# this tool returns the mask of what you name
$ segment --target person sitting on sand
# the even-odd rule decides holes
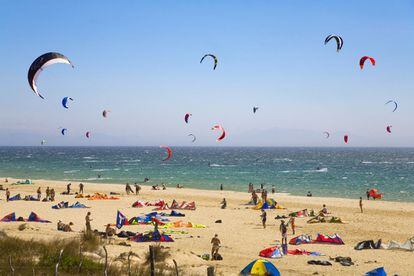
[[[59,231],[63,231],[64,224],[60,219],[57,224],[57,230]]]
[[[307,196],[308,197],[312,197],[312,195],[311,191],[308,191]]]
[[[321,216],[325,216],[325,215],[329,214],[328,210],[325,204],[323,204],[323,208],[321,209],[319,213],[320,213]]]
[[[180,184],[178,184],[177,183],[176,188],[180,189],[185,187],[184,186]]]
[[[211,241],[212,246],[211,257],[212,255],[212,260],[213,260],[217,259],[215,257],[218,253],[220,246],[221,243],[219,239],[218,240],[218,236],[216,233],[214,237],[213,237]]]
[[[152,190],[159,190],[158,184],[154,185],[152,185]]]
[[[162,190],[166,190],[166,186],[163,182],[162,185]]]
[[[8,183],[9,182],[7,177],[5,180],[5,183]]]
[[[50,201],[54,201],[55,199],[55,191],[53,187],[50,191]]]
[[[262,212],[260,216],[262,221],[262,224],[264,229],[266,228],[266,224],[267,216],[266,212],[263,208],[262,211]]]
[[[37,198],[40,202],[41,196],[41,187],[38,187],[37,192]]]
[[[84,192],[84,185],[85,184],[81,183],[79,185],[79,194],[83,194]]]
[[[68,223],[70,224],[64,224],[63,229],[62,231],[65,232],[73,232],[72,228],[70,227],[73,226],[73,222]]]
[[[227,207],[227,203],[225,198],[224,197],[221,203],[221,209],[225,209]]]
[[[10,192],[8,188],[6,188],[6,202],[8,202],[10,197]]]
[[[110,224],[107,224],[105,231],[105,233],[106,237],[110,237],[116,235],[116,229],[112,228]]]

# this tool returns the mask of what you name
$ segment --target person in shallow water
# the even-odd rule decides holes
[[[308,197],[312,197],[312,195],[311,191],[308,191],[307,196]]]

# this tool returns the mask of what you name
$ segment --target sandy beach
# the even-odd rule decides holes
[[[320,275],[360,275],[377,267],[384,266],[388,274],[410,275],[414,269],[414,252],[387,250],[369,250],[355,251],[354,246],[360,241],[380,238],[386,243],[392,240],[403,242],[414,235],[414,203],[405,203],[367,200],[363,200],[364,214],[360,214],[358,200],[336,198],[302,197],[276,193],[269,195],[287,210],[267,210],[268,224],[266,229],[261,228],[260,211],[245,205],[251,197],[247,192],[213,191],[169,187],[165,190],[151,190],[151,186],[143,186],[140,195],[126,195],[124,185],[114,184],[97,184],[85,183],[85,194],[119,192],[121,200],[99,200],[75,199],[74,195],[60,195],[66,188],[67,182],[40,180],[34,180],[35,185],[10,185],[17,180],[9,178],[9,183],[5,183],[3,178],[2,183],[4,188],[9,188],[12,196],[18,193],[22,195],[35,195],[38,187],[42,188],[43,196],[46,187],[53,187],[56,191],[56,202],[16,201],[6,203],[4,190],[1,194],[0,209],[0,218],[14,211],[17,216],[27,217],[32,210],[42,218],[53,221],[49,224],[29,223],[30,227],[23,231],[18,231],[19,222],[0,222],[0,229],[8,234],[27,239],[73,238],[79,236],[79,232],[84,229],[86,212],[92,211],[92,228],[104,231],[106,223],[115,224],[117,209],[129,218],[150,212],[155,207],[131,208],[135,200],[151,201],[162,199],[169,203],[174,199],[178,201],[196,201],[196,211],[183,211],[187,217],[178,219],[206,225],[207,228],[196,229],[186,228],[187,234],[171,234],[175,242],[163,245],[170,247],[172,256],[186,275],[206,275],[206,268],[210,265],[216,266],[217,275],[237,275],[251,261],[257,258],[260,250],[280,243],[279,220],[273,219],[277,215],[281,215],[300,210],[304,208],[318,210],[325,204],[333,215],[341,218],[346,223],[342,224],[323,223],[315,224],[305,223],[310,218],[296,218],[296,235],[307,233],[314,237],[317,233],[330,234],[338,233],[346,245],[309,244],[289,247],[289,249],[298,248],[319,252],[325,255],[320,257],[287,255],[279,259],[271,260],[283,275],[311,275],[316,272]],[[112,245],[108,245],[109,255],[114,258],[123,252],[131,250],[139,255],[148,250],[148,243],[127,242],[133,247],[120,246],[116,243],[125,239],[116,238]],[[220,254],[225,258],[221,261],[204,261],[198,256],[211,251],[210,239],[217,233],[222,243]],[[355,265],[346,267],[332,261],[333,265],[325,267],[307,264],[308,260],[315,259],[326,260],[338,256],[352,257]],[[79,202],[86,204],[91,209],[71,209],[55,210],[50,207],[60,201]],[[67,223],[74,222],[73,233],[58,232],[55,225],[59,219]],[[141,232],[152,229],[151,225],[124,226],[122,230]],[[228,205],[227,209],[220,209],[220,201],[226,197]],[[72,189],[77,192],[79,183],[72,182]],[[288,240],[294,236],[288,228]],[[214,222],[222,219],[222,223]]]

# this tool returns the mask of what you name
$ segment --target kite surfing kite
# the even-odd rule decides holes
[[[67,109],[68,109],[68,103],[69,99],[71,101],[73,101],[73,98],[68,97],[64,97],[62,100],[62,106]]]
[[[45,98],[39,93],[36,82],[39,75],[45,68],[51,65],[58,63],[62,63],[71,65],[73,69],[74,67],[70,60],[65,56],[59,53],[54,52],[50,52],[40,56],[36,59],[34,60],[29,69],[28,74],[28,81],[31,88],[36,95],[43,99]]]
[[[347,145],[348,141],[349,138],[347,134],[345,135],[344,136],[344,141]]]
[[[189,117],[193,115],[189,113],[186,113],[184,117],[185,123],[189,124],[188,123]]]
[[[397,110],[398,106],[397,102],[393,100],[390,100],[384,104],[387,105],[391,103],[394,104],[394,108],[392,112],[395,112]]]
[[[194,134],[190,134],[187,136],[191,136],[193,139],[192,138],[192,142],[193,144],[196,140],[196,136]]]
[[[90,138],[90,133],[91,135],[90,131],[87,131],[85,135],[87,138]]]
[[[67,130],[66,128],[62,128],[61,133],[62,135],[66,135],[65,134]]]
[[[330,133],[326,131],[322,133],[325,135],[325,138],[329,138],[330,137]]]
[[[337,44],[337,52],[339,52],[342,48],[343,44],[343,40],[340,36],[336,35],[328,35],[325,40],[325,46],[331,39],[335,39]]]
[[[360,60],[359,64],[361,69],[362,70],[364,66],[365,61],[368,60],[370,61],[373,66],[375,66],[376,61],[375,60],[374,58],[367,56],[363,56]]]
[[[160,146],[160,148],[162,148],[166,149],[167,153],[167,157],[162,160],[165,161],[169,160],[172,156],[173,152],[172,154],[172,149],[170,147],[166,146]]]
[[[105,118],[107,118],[108,114],[110,111],[111,110],[105,110],[102,112],[102,116]]]
[[[253,113],[256,113],[259,108],[260,107],[255,107],[257,106],[253,107]]]
[[[216,125],[212,127],[212,130],[219,130],[221,131],[221,135],[215,140],[218,142],[219,142],[225,138],[226,134],[226,133],[224,129],[221,125]]]
[[[390,125],[386,127],[386,131],[389,133],[391,133],[391,130],[392,126]]]
[[[217,66],[218,62],[218,60],[216,56],[212,54],[208,54],[204,55],[200,61],[201,64],[206,57],[210,57],[214,59],[214,65],[213,70],[215,70]]]

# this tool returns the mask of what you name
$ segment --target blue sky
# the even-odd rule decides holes
[[[342,137],[345,132],[350,136],[350,146],[414,146],[414,80],[412,67],[414,63],[414,3],[410,1],[222,1],[2,1],[0,12],[0,56],[3,63],[0,76],[0,145],[38,145],[43,138],[52,146],[83,145],[191,145],[189,133],[196,134],[198,146],[343,146]],[[27,69],[36,57],[48,51],[57,51],[69,57],[76,69],[61,64],[48,67],[38,79],[38,87],[46,99],[42,100],[32,93],[27,81]],[[333,42],[325,46],[323,42],[327,34],[339,34],[345,39],[342,51],[337,53]],[[214,141],[217,135],[210,127],[217,123],[222,124],[229,136],[219,144]],[[362,72],[358,65],[359,58],[365,55],[373,56],[377,61],[377,67],[366,66]],[[211,62],[198,63],[204,53],[214,53],[219,59],[218,68],[213,72]],[[60,102],[65,95],[75,99],[69,110],[62,109]],[[384,102],[395,99],[401,107],[394,113]],[[193,114],[188,125],[182,120],[186,111]],[[111,109],[110,118],[102,119],[102,109]],[[60,136],[59,127],[68,128],[68,135]],[[393,125],[392,135],[385,132],[386,125]],[[251,110],[254,105],[260,106],[259,112],[253,115]],[[332,135],[330,139],[325,139],[322,132],[328,130]],[[84,138],[85,131],[92,131],[91,139]]]

